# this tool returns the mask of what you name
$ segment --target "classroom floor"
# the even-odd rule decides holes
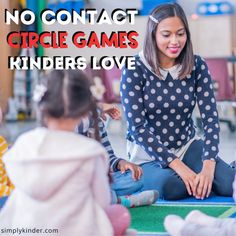
[[[126,144],[125,135],[126,131],[125,122],[119,121],[109,121],[107,127],[110,140],[112,145],[115,152],[119,157],[126,158]],[[221,122],[220,145],[220,157],[224,160],[229,163],[236,159],[236,132],[230,132],[226,124],[222,123]],[[19,135],[20,134],[30,129],[34,128],[37,124],[34,122],[11,122],[9,123],[5,123],[0,126],[0,134],[7,138],[8,142],[12,144]]]
[[[147,215],[153,219],[147,224],[142,223],[140,227],[140,221],[144,222],[142,218],[144,213],[145,213],[145,220],[146,218],[146,214],[147,213],[143,212],[144,208],[131,209],[132,219],[131,228],[138,230],[138,236],[169,236],[165,231],[163,227],[163,220],[165,215],[169,214],[168,206],[169,202],[157,202],[159,203],[152,207],[154,209],[158,208],[157,211],[159,215],[154,212],[155,218],[151,215]],[[125,135],[126,131],[125,122],[119,121],[109,121],[107,125],[108,133],[111,143],[114,149],[117,156],[125,158],[126,156],[126,144]],[[220,144],[220,155],[222,159],[229,163],[236,159],[236,132],[230,132],[226,124],[221,123]],[[10,143],[13,144],[16,138],[22,133],[30,129],[34,128],[37,124],[34,122],[12,122],[10,123],[5,123],[0,126],[0,135],[5,136]],[[191,210],[183,208],[183,203],[179,202],[176,207],[186,211],[181,213],[183,217]],[[213,206],[206,206],[202,203],[201,207],[211,207],[211,209],[217,210],[217,207]],[[236,215],[236,206],[231,206],[230,211],[232,214],[232,209],[234,209],[233,213]],[[196,204],[199,205],[198,201],[197,203],[187,202],[187,204]],[[141,210],[140,214],[136,214],[136,210]],[[190,206],[195,209],[197,207],[194,205]],[[173,213],[173,202],[171,208]],[[219,216],[223,212],[217,213]],[[161,208],[164,211],[160,211]],[[152,223],[150,228],[150,222]],[[158,224],[153,222],[159,222]]]

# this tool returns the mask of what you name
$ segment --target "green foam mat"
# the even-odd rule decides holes
[[[216,217],[226,217],[228,216],[227,212],[236,212],[236,206],[218,206],[220,205],[212,206],[204,206],[200,205],[198,206],[194,205],[190,206],[170,205],[164,205],[166,206],[160,205],[161,206],[156,205],[152,205],[152,206],[133,208],[130,209],[131,216],[132,220],[131,224],[131,228],[135,229],[140,232],[151,233],[161,233],[165,231],[163,224],[165,217],[170,214],[174,214],[182,217],[183,219],[191,210],[199,210],[209,215]]]

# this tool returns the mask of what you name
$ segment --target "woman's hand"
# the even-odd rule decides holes
[[[194,182],[194,190],[195,194],[194,196],[198,199],[204,199],[205,197],[209,197],[212,188],[212,184],[214,179],[215,165],[216,165],[215,161],[209,160],[205,160],[203,163],[203,167],[201,172],[198,174],[197,175]]]
[[[132,178],[135,180],[139,180],[140,179],[143,172],[142,173],[142,168],[139,166],[135,164],[129,162],[125,160],[120,160],[117,166],[118,169],[120,170],[122,174],[125,173],[126,170],[131,170],[132,174]]]
[[[193,171],[180,160],[177,158],[169,164],[169,167],[173,169],[181,178],[183,181],[185,185],[189,195],[193,195],[195,194],[194,187],[195,180],[196,176],[197,176],[195,172]]]

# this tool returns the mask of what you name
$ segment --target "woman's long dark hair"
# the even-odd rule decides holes
[[[54,70],[45,76],[43,81],[46,85],[47,90],[39,102],[39,107],[41,114],[41,118],[43,122],[45,117],[50,117],[58,119],[61,118],[81,118],[91,112],[94,126],[95,133],[94,135],[96,140],[100,140],[99,136],[97,107],[96,102],[90,90],[91,82],[84,73],[78,70]]]
[[[182,67],[179,75],[180,79],[185,78],[189,74],[190,74],[193,68],[194,64],[194,59],[193,50],[189,28],[186,16],[183,10],[180,5],[175,3],[173,4],[164,4],[157,7],[152,11],[150,15],[154,17],[159,23],[163,20],[170,17],[178,17],[182,21],[186,31],[187,36],[187,40],[185,46],[180,54],[176,60],[177,63],[181,64]],[[158,76],[162,77],[161,76],[159,68],[160,68],[160,62],[158,56],[159,51],[157,47],[156,38],[156,34],[158,23],[156,23],[149,18],[147,23],[147,27],[146,34],[144,42],[144,57],[148,63]]]

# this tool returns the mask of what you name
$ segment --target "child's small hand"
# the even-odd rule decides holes
[[[119,109],[113,104],[101,103],[100,106],[102,110],[102,112],[101,116],[103,120],[106,120],[106,118],[105,114],[109,115],[112,119],[119,120],[121,117],[121,113]]]
[[[126,170],[131,170],[132,174],[132,178],[135,180],[139,180],[141,178],[142,172],[142,168],[139,166],[135,164],[129,162],[125,160],[120,160],[117,167],[118,167],[118,168],[121,172],[122,174],[125,173]]]

